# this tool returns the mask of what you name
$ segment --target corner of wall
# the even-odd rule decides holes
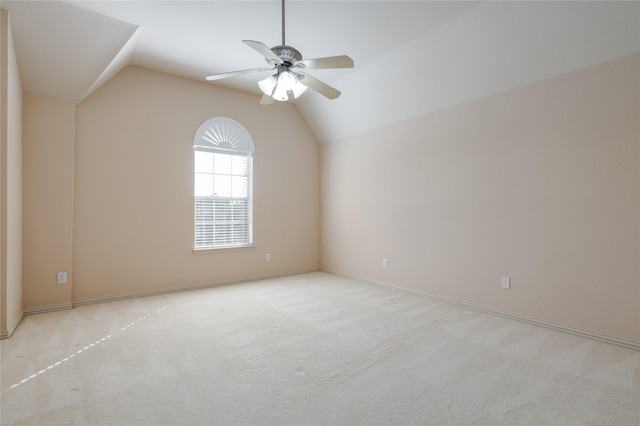
[[[8,11],[1,9],[0,14],[0,157],[0,232],[1,236],[0,259],[0,339],[9,337],[13,332],[22,318],[23,313],[22,308],[22,87],[13,42]]]

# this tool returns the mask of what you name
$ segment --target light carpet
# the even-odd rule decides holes
[[[6,425],[378,425],[640,425],[640,352],[471,310],[403,292],[318,272],[290,277],[76,307],[71,310],[27,316],[10,339],[1,342],[1,424]]]

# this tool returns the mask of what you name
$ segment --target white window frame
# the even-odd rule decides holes
[[[252,216],[253,186],[252,181],[254,145],[249,132],[239,122],[227,117],[215,117],[204,122],[197,130],[194,139],[194,253],[212,250],[249,247],[253,246],[253,220]],[[213,156],[211,167],[212,172],[204,172],[198,169],[198,158],[203,159],[203,152],[215,156],[219,156],[224,160],[238,162],[226,156],[235,156],[244,157],[248,163],[241,162],[247,166],[247,173],[243,175],[228,175],[216,172],[213,168]],[[207,173],[211,174],[212,183],[218,177],[222,176],[231,180],[238,179],[242,184],[244,196],[226,194],[222,196],[216,195],[195,195],[203,189],[197,185],[198,179],[202,179]],[[232,216],[238,209],[241,213],[239,218]],[[225,229],[224,234],[216,233],[216,229]],[[229,190],[235,192],[232,185]],[[210,207],[210,211],[205,210]]]

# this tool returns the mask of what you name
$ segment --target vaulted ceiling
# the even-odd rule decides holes
[[[286,4],[286,42],[308,58],[347,54],[356,61],[353,69],[308,71],[312,75],[342,91],[342,97],[332,101],[310,90],[295,103],[320,142],[334,141],[435,110],[538,81],[621,56],[640,51],[640,1],[497,2],[423,1],[329,1],[289,0]],[[240,42],[245,39],[258,40],[271,47],[281,43],[281,12],[279,0],[242,1],[2,1],[1,6],[9,11],[23,89],[79,102],[127,65],[137,65],[201,81],[209,74],[265,66],[264,58]],[[265,77],[252,75],[220,80],[212,83],[258,94],[257,81]]]

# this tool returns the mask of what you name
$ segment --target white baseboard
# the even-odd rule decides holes
[[[261,277],[215,283],[197,285],[193,286],[139,292],[99,297],[74,300],[69,303],[24,309],[24,315],[30,315],[72,309],[73,307],[100,303],[150,296],[174,293],[215,287],[278,278],[297,275],[314,272],[318,272],[318,269]],[[0,331],[0,340],[3,334]]]
[[[479,311],[551,329],[619,346],[629,349],[640,351],[640,342],[632,341],[590,331],[576,328],[544,320],[537,319],[484,306],[460,301],[441,296],[433,295],[428,293],[404,288],[384,283],[343,275],[328,271],[323,271],[331,274],[345,278],[365,283],[384,287],[412,294]]]
[[[24,315],[30,315],[57,311],[66,310],[73,308],[73,303],[65,303],[63,304],[51,305],[47,306],[28,308],[23,311]]]

